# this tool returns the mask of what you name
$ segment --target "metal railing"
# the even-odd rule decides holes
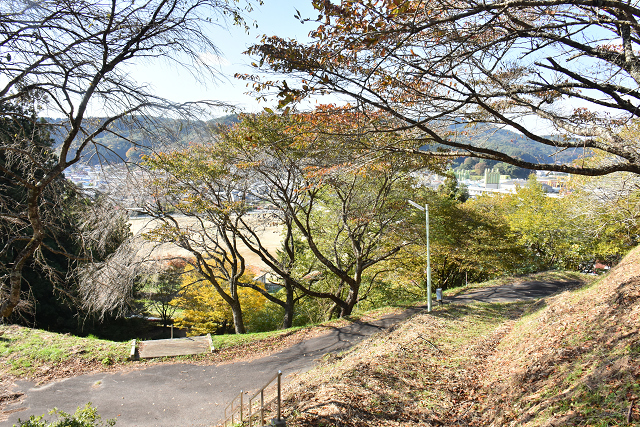
[[[260,426],[265,426],[265,408],[277,401],[277,414],[276,425],[282,425],[281,400],[281,380],[282,372],[278,371],[276,375],[268,381],[266,385],[256,392],[253,396],[249,398],[247,406],[244,403],[244,392],[241,390],[239,394],[224,408],[225,418],[223,422],[223,426],[232,425],[239,422],[240,424],[248,423],[248,427],[252,426],[253,417],[258,417],[257,420],[261,422]],[[265,402],[265,390],[277,379],[277,393],[269,400]],[[259,396],[259,402],[254,400]]]

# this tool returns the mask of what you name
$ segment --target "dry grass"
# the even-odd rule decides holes
[[[288,386],[286,405],[289,426],[503,426],[599,426],[640,425],[640,370],[640,249],[633,252],[607,276],[598,282],[581,289],[562,293],[542,301],[512,304],[481,304],[464,307],[446,307],[433,313],[417,315],[393,331],[369,340],[347,353],[327,360],[317,369],[300,376]]]
[[[503,425],[551,426],[574,425],[614,426],[629,424],[640,424],[640,410],[633,404],[640,395],[640,250],[635,250],[607,276],[596,284],[575,292],[562,294],[548,300],[547,307],[519,321],[498,348],[487,367],[487,376],[483,386],[491,392],[492,400],[479,419]]]
[[[446,420],[465,398],[464,393],[475,380],[474,368],[483,363],[507,330],[504,325],[510,318],[517,317],[527,308],[527,303],[503,304],[489,304],[466,306],[449,306],[429,314],[419,314],[392,331],[376,336],[344,355],[332,356],[320,367],[299,377],[288,386],[289,393],[285,405],[288,409],[289,426],[420,426],[448,424]]]
[[[154,243],[146,242],[140,240],[140,254],[161,259],[176,256],[192,257],[191,253],[173,244],[169,243],[158,245]],[[272,253],[281,246],[282,238],[281,232],[283,227],[276,225],[270,225],[257,232],[260,237],[262,245]],[[239,241],[238,245],[240,252],[245,259],[246,264],[251,271],[257,275],[269,270],[260,257],[251,251],[243,244]],[[129,218],[130,226],[131,230],[134,235],[149,231],[160,223],[149,218]],[[196,223],[193,219],[182,217],[178,217],[181,226],[188,226]]]

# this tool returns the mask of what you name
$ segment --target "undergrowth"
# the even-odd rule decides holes
[[[460,403],[461,395],[474,380],[471,361],[478,366],[486,356],[485,349],[504,334],[503,324],[520,315],[531,306],[532,301],[508,304],[480,304],[468,306],[451,305],[439,308],[431,314],[418,314],[394,330],[367,341],[350,352],[329,357],[322,366],[311,372],[303,375],[289,386],[289,393],[285,406],[289,408],[288,426],[330,426],[409,425],[414,426],[437,425]]]

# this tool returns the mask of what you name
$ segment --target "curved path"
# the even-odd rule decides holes
[[[373,334],[388,328],[420,311],[426,307],[415,307],[373,322],[356,322],[348,326],[332,329],[329,333],[310,339],[274,354],[256,360],[208,366],[184,364],[157,365],[144,369],[118,373],[87,374],[37,387],[26,381],[18,382],[14,390],[26,394],[21,402],[8,406],[4,411],[10,415],[0,426],[11,426],[21,419],[27,419],[32,415],[41,415],[56,407],[72,414],[77,407],[92,402],[103,419],[118,418],[117,426],[212,426],[223,418],[225,405],[241,390],[249,390],[259,388],[279,370],[286,374],[305,371],[313,367],[315,360],[327,353],[345,350]],[[455,303],[482,302],[506,302],[543,297],[579,283],[566,281],[544,282],[533,281],[524,283],[475,290],[448,300]]]

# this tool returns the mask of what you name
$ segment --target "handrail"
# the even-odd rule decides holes
[[[248,427],[252,426],[253,417],[258,415],[263,427],[265,424],[265,409],[274,402],[277,401],[277,426],[282,422],[281,400],[282,396],[281,391],[281,380],[282,372],[278,371],[268,382],[251,397],[249,398],[247,412],[245,413],[243,391],[236,395],[224,409],[225,418],[222,424],[227,427],[229,421],[231,426],[234,424],[235,416],[239,411],[239,422],[245,424],[245,415],[248,417]],[[277,395],[265,403],[265,389],[272,384],[277,379]],[[255,410],[251,409],[254,405],[252,401],[260,395],[260,401]],[[239,399],[240,402],[238,406],[234,406],[235,402]],[[229,415],[226,414],[229,409]]]

